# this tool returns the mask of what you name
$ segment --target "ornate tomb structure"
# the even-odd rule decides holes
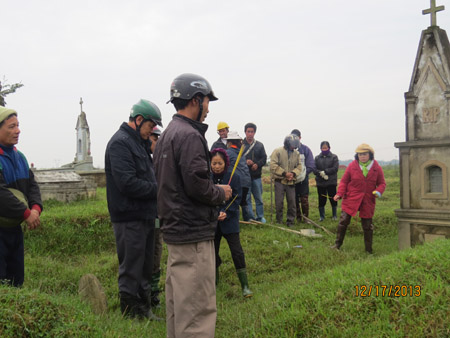
[[[400,194],[401,208],[395,211],[398,220],[399,240],[399,248],[403,249],[438,238],[450,238],[450,200],[449,196],[450,178],[449,172],[450,161],[450,45],[446,32],[438,27],[436,23],[436,13],[444,9],[444,6],[436,7],[435,0],[431,0],[431,8],[423,11],[423,14],[431,14],[431,26],[422,32],[409,89],[405,94],[406,108],[406,141],[395,143],[400,152]]]

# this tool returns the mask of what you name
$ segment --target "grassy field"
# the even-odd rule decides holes
[[[382,199],[378,200],[375,218],[374,255],[365,254],[360,222],[352,221],[341,251],[329,250],[334,238],[317,229],[324,237],[311,239],[266,226],[244,225],[241,230],[241,238],[246,256],[250,287],[254,293],[253,299],[243,300],[227,244],[221,246],[222,263],[220,284],[217,289],[218,315],[216,337],[450,337],[450,297],[450,241],[440,240],[402,252],[398,252],[396,220],[393,210],[399,207],[399,186],[398,167],[385,168],[387,189]],[[0,337],[42,337],[47,336],[70,337],[165,337],[165,323],[122,319],[119,309],[117,278],[118,265],[115,249],[115,242],[106,207],[105,189],[98,189],[97,199],[64,204],[56,202],[46,202],[42,229],[25,233],[26,259],[26,272],[24,288],[19,289],[0,287]],[[101,316],[94,315],[89,306],[78,298],[78,281],[85,273],[93,273],[100,279],[108,298],[108,312]],[[318,220],[316,188],[311,187],[311,219]],[[270,185],[264,185],[264,194],[266,218],[270,222]],[[331,220],[331,208],[327,205],[327,219],[321,224],[334,233],[337,223]],[[362,286],[372,287],[370,297],[367,291]],[[305,228],[305,224],[298,224],[293,229]],[[156,312],[164,317],[164,308]],[[165,250],[162,265],[165,270]]]

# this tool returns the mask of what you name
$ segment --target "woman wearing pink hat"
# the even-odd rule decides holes
[[[359,215],[364,233],[365,252],[372,253],[372,247],[373,229],[372,218],[374,214],[376,198],[380,198],[385,189],[386,185],[382,168],[374,158],[374,149],[368,145],[363,143],[357,147],[354,161],[349,164],[340,182],[337,193],[334,197],[335,202],[343,198],[341,209],[341,216],[338,224],[336,241],[332,248],[338,249],[342,246],[347,228],[352,216],[356,216],[359,210]]]

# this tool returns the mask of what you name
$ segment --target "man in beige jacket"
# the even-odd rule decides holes
[[[300,160],[300,156],[296,148],[298,148],[300,144],[298,136],[292,134],[285,137],[284,142],[284,146],[279,148],[275,149],[271,155],[270,162],[270,171],[275,183],[275,193],[276,219],[277,223],[283,223],[283,208],[284,196],[286,193],[287,205],[287,210],[286,225],[290,227],[294,225],[296,216],[295,195],[295,186],[296,176],[301,174],[302,166]]]

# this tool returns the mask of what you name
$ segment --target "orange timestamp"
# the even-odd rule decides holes
[[[391,297],[406,297],[408,296],[413,297],[417,297],[421,296],[422,287],[419,285],[355,285],[355,297],[369,297],[373,296],[377,297],[381,296],[382,297],[386,296]]]

